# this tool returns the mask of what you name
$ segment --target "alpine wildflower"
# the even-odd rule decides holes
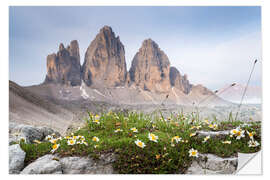
[[[134,127],[129,130],[133,131],[135,133],[139,131]]]
[[[95,136],[92,138],[92,141],[97,142],[99,142],[99,138]]]
[[[248,143],[249,147],[256,147],[260,145],[258,142],[254,140],[250,140]]]
[[[207,142],[210,138],[209,134],[208,136],[206,136],[202,142],[203,143]]]
[[[198,157],[198,151],[192,148],[192,149],[189,150],[189,156],[192,157]]]
[[[158,136],[154,135],[153,133],[149,133],[148,136],[149,140],[155,142],[157,142]]]
[[[58,144],[54,144],[53,143],[51,152],[53,153],[58,149],[60,145]]]
[[[146,146],[143,142],[138,139],[135,141],[135,144],[141,148],[144,148]]]

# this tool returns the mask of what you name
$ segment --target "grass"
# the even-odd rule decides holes
[[[120,173],[129,174],[127,173],[139,174],[160,173],[164,174],[169,173],[184,173],[191,163],[194,157],[189,157],[189,151],[192,147],[200,153],[210,153],[215,154],[221,157],[227,157],[232,156],[239,152],[248,153],[260,151],[260,145],[256,147],[249,147],[247,142],[251,139],[247,135],[239,140],[234,137],[229,136],[225,137],[210,138],[207,142],[203,143],[204,137],[200,137],[196,136],[190,137],[190,134],[196,132],[196,127],[201,126],[199,130],[204,130],[208,131],[213,130],[204,121],[200,121],[197,115],[180,113],[166,118],[161,115],[163,114],[152,116],[140,113],[104,113],[97,117],[89,113],[89,117],[85,119],[85,126],[73,133],[74,136],[83,135],[88,146],[81,144],[77,144],[72,146],[67,144],[67,139],[58,140],[60,147],[54,152],[62,156],[91,156],[98,159],[100,154],[109,152],[113,152],[118,156],[113,165],[116,170]],[[44,154],[51,153],[52,145],[50,142],[43,142],[39,144],[26,144],[21,142],[21,147],[26,153],[25,163],[28,164]],[[229,130],[243,125],[243,122],[237,121],[224,121],[219,123],[215,122],[210,123],[217,124],[217,128],[213,131],[225,130]],[[254,139],[261,144],[261,125],[258,121],[241,128],[250,132],[255,131]],[[155,134],[158,138],[157,143],[149,140],[148,136],[149,132]],[[145,143],[145,147],[141,148],[133,142],[138,139]],[[175,136],[182,137],[182,141],[178,143],[170,141]],[[98,137],[100,141],[94,142],[91,138]],[[222,144],[224,140],[231,141],[231,144]],[[139,131],[135,133],[130,129],[134,127]],[[122,131],[115,132],[118,128]]]

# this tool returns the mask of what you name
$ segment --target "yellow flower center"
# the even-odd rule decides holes
[[[195,151],[193,151],[191,152],[192,156],[194,156],[198,153]]]
[[[156,140],[156,138],[154,134],[150,134],[152,140]]]
[[[138,142],[138,144],[141,148],[143,146],[142,142]]]
[[[54,149],[57,149],[58,145],[57,147],[57,144],[55,144],[51,147]]]

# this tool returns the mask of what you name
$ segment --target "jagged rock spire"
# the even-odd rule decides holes
[[[112,30],[112,28],[108,26],[104,26],[99,32],[91,43],[87,50],[85,54],[85,58],[84,63],[82,69],[82,77],[84,81],[88,86],[98,84],[104,86],[116,86],[125,84],[127,72],[126,68],[125,53],[124,47],[120,40],[120,38],[115,36],[115,34]]]

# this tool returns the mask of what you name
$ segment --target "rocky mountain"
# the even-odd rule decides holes
[[[77,41],[72,41],[66,49],[63,44],[60,44],[58,52],[47,56],[47,73],[45,81],[42,87],[36,86],[29,87],[30,90],[43,96],[68,101],[84,100],[101,101],[113,103],[138,104],[159,104],[159,103],[191,105],[198,102],[203,98],[210,95],[213,92],[201,85],[194,85],[190,83],[186,74],[180,74],[176,67],[170,66],[170,62],[164,51],[162,51],[157,43],[151,39],[144,40],[140,48],[133,58],[129,71],[127,72],[124,46],[121,42],[119,36],[116,36],[111,27],[105,25],[96,36],[87,49],[82,67],[81,68],[80,61],[79,46]],[[218,103],[223,101],[219,98]]]
[[[167,56],[159,47],[153,40],[149,39],[145,40],[144,40],[141,47],[133,59],[131,67],[129,72],[130,76],[130,80],[138,86],[145,90],[156,92],[168,92],[171,87],[170,82],[170,78],[169,74],[170,70],[170,64],[169,60]]]
[[[81,69],[80,60],[79,47],[78,42],[75,40],[70,43],[70,44],[66,49],[62,43],[60,44],[58,52],[56,54],[54,53],[47,56],[47,73],[44,84],[45,83],[55,83],[76,86],[81,84]]]
[[[183,76],[181,76],[180,72],[174,67],[170,67],[170,72],[169,77],[170,75],[170,80],[171,86],[176,88],[180,90],[186,94],[187,94],[191,91],[192,85],[193,84],[190,84],[186,74]]]
[[[85,60],[82,69],[82,76],[84,81],[88,86],[92,85],[93,86],[97,85],[98,86],[107,86],[111,87],[123,85],[125,84],[127,74],[125,56],[125,52],[124,47],[120,40],[119,36],[116,37],[114,32],[113,32],[111,27],[107,26],[104,26],[97,35],[88,48],[85,54]]]

